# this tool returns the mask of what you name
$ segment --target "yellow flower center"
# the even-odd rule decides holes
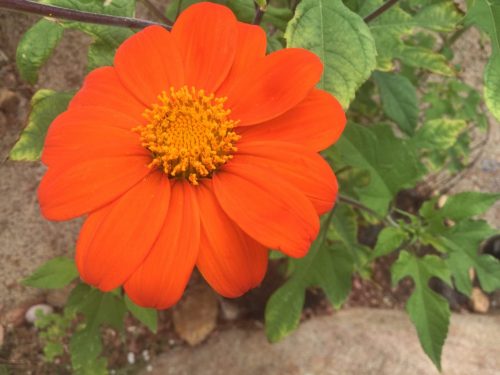
[[[217,98],[212,94],[208,95],[202,90],[197,90],[193,87],[184,86],[178,90],[171,88],[169,94],[164,91],[158,96],[159,104],[155,104],[142,115],[148,120],[148,124],[132,129],[140,134],[141,143],[152,153],[153,160],[148,166],[160,168],[170,177],[186,178],[194,185],[198,185],[198,179],[210,177],[214,171],[233,157],[233,153],[237,150],[234,143],[241,137],[232,130],[237,122],[228,118],[230,110],[224,108],[224,103],[228,98]]]

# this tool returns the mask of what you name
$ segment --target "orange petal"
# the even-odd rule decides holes
[[[109,291],[123,284],[144,260],[150,251],[163,225],[168,210],[170,195],[169,180],[162,172],[154,172],[145,178],[112,204],[90,214],[81,231],[77,245],[76,256],[77,267],[83,280],[89,284],[95,286],[104,291]]]
[[[236,50],[237,34],[236,18],[228,8],[212,3],[204,2],[190,6],[181,14],[172,29],[172,34],[178,45],[183,59],[185,74],[185,84],[199,89],[203,89],[207,92],[215,92],[226,77],[233,63]]]
[[[151,160],[150,156],[129,156],[127,157],[116,157],[85,160],[73,165],[59,168],[49,168],[41,181],[38,191],[38,197],[43,215],[50,220],[66,220],[77,217],[104,206],[126,192],[133,186],[150,173],[151,169],[147,167]]]
[[[305,98],[314,86],[320,79],[323,67],[319,58],[311,52],[301,49],[284,49],[273,53],[258,61],[246,71],[228,93],[227,107],[232,110],[231,117],[240,121],[239,126],[252,125],[272,119],[286,112]]]
[[[266,272],[268,260],[268,250],[244,233],[233,221],[229,219],[220,206],[213,193],[211,181],[206,181],[196,189],[200,209],[201,227],[201,234],[200,251],[197,262],[197,266],[203,276],[212,287],[221,295],[231,298],[238,297],[260,284]]]
[[[320,155],[305,148],[299,145],[290,143],[269,141],[243,142],[238,143],[238,151],[236,156],[238,163],[258,166],[269,171],[274,175],[278,176],[289,183],[307,196],[315,208],[318,214],[322,214],[332,209],[338,192],[338,186],[336,178],[330,166]]]
[[[138,101],[123,85],[119,79],[115,69],[112,67],[102,67],[96,69],[89,73],[85,79],[82,87],[73,98],[70,103],[68,109],[73,109],[77,107],[93,107],[85,109],[89,115],[96,107],[105,108],[131,117],[140,123],[144,122],[142,115],[146,107]]]
[[[164,225],[157,240],[148,256],[138,269],[131,276],[124,285],[127,294],[137,305],[162,309],[170,307],[180,299],[191,274],[198,255],[200,239],[200,223],[199,210],[193,187],[186,181],[177,181],[172,184],[170,205]]]
[[[114,61],[115,68],[123,85],[140,101],[146,106],[156,103],[158,95],[163,91],[168,91],[170,87],[179,88],[184,82],[184,75],[180,53],[170,33],[161,26],[149,26],[126,40],[117,50]]]
[[[276,140],[290,142],[302,145],[314,151],[320,151],[325,149],[337,141],[345,127],[346,121],[345,114],[339,102],[327,92],[314,89],[306,98],[294,107],[280,116],[269,121],[254,126],[244,127],[238,127],[238,132],[243,136],[243,140],[247,141],[268,140],[272,141]]]
[[[243,74],[254,65],[256,61],[264,57],[266,52],[266,35],[263,29],[259,26],[246,24],[241,22],[237,22],[237,44],[234,62],[228,75],[217,91],[217,96],[226,96],[231,89],[241,76]]]
[[[319,229],[319,218],[309,199],[300,191],[269,170],[239,162],[236,156],[232,161],[225,165],[222,170],[213,177],[214,192],[221,206],[226,213],[241,229],[260,243],[267,247],[279,250],[292,257],[303,257],[307,252],[311,243],[317,236]]]
[[[96,108],[90,112],[83,108],[76,108],[65,112],[58,116],[51,125],[46,136],[42,157],[42,161],[48,166],[62,166],[76,163],[82,160],[110,157],[114,156],[149,155],[148,151],[141,146],[139,135],[131,131],[130,128],[139,125],[134,120],[117,112],[101,108]]]

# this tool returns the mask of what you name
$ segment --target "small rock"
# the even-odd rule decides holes
[[[46,304],[38,304],[30,307],[26,312],[25,316],[25,320],[30,323],[34,324],[37,319],[38,319],[37,314],[38,309],[39,310],[43,312],[42,313],[46,315],[52,313],[54,309],[50,306]]]
[[[241,311],[238,305],[235,304],[222,298],[219,300],[221,309],[221,314],[224,320],[231,321],[233,321],[237,319],[241,316]]]
[[[135,364],[135,353],[131,352],[130,351],[127,355],[127,362],[132,365]]]
[[[216,326],[216,322],[218,313],[218,304],[216,295],[206,284],[200,283],[189,289],[182,300],[177,304],[173,310],[173,322],[175,330],[180,337],[190,345],[194,346],[200,343],[213,331]]]
[[[483,314],[488,312],[490,304],[488,297],[484,294],[480,288],[475,287],[472,291],[471,296],[470,298],[473,310],[478,313],[483,313]]]
[[[437,202],[438,209],[439,208],[443,208],[443,207],[445,204],[448,198],[448,196],[447,195],[443,195],[441,196],[440,196]]]
[[[8,62],[8,58],[6,54],[5,54],[3,50],[0,49],[0,67],[1,67],[7,64]]]
[[[15,113],[17,109],[19,102],[19,97],[13,92],[7,89],[1,87],[0,92],[0,109],[7,113]]]

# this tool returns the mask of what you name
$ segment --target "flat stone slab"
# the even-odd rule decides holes
[[[318,317],[301,324],[297,331],[279,343],[269,345],[262,330],[246,330],[235,328],[214,334],[205,344],[195,348],[178,348],[164,354],[152,362],[152,371],[144,371],[143,375],[149,374],[164,375],[219,375],[233,374],[244,375],[311,375],[316,374],[339,375],[436,375],[440,374],[422,351],[413,326],[405,312],[395,310],[351,309],[338,312],[332,316]],[[465,314],[453,316],[443,354],[442,365],[444,375],[500,375],[500,316],[485,316]]]

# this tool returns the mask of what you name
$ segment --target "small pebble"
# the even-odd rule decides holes
[[[143,350],[142,355],[142,356],[144,360],[144,361],[148,362],[150,360],[150,356],[148,350]]]
[[[135,363],[135,354],[133,352],[129,352],[127,355],[127,359],[128,363],[132,365],[133,364]]]
[[[147,372],[152,372],[153,368],[153,366],[152,365],[148,365],[146,368]]]
[[[38,319],[37,314],[37,310],[41,310],[43,314],[47,315],[53,312],[53,308],[50,306],[46,304],[38,304],[32,306],[26,311],[25,316],[25,320],[30,323],[34,324],[37,319]]]

